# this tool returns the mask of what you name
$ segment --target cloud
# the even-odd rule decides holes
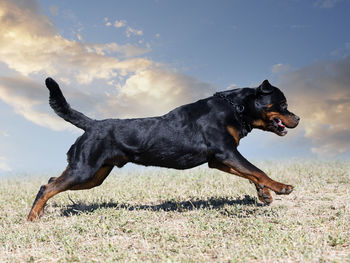
[[[133,35],[137,36],[141,36],[143,35],[143,31],[138,29],[133,28],[129,26],[128,25],[126,32],[127,37],[131,37]]]
[[[211,94],[214,90],[211,85],[199,82],[193,78],[177,72],[163,64],[139,56],[150,51],[150,48],[145,49],[130,44],[120,45],[116,43],[87,43],[68,40],[59,34],[50,19],[40,13],[40,8],[35,1],[0,1],[0,60],[16,73],[14,77],[0,77],[0,99],[12,106],[15,112],[30,121],[37,124],[54,130],[75,129],[55,115],[48,105],[48,92],[43,83],[46,76],[51,75],[59,82],[67,99],[74,108],[94,118],[134,116],[135,117],[157,115],[165,113],[174,107]],[[139,35],[143,32],[129,28],[130,34]]]
[[[121,54],[126,57],[133,57],[142,55],[152,50],[149,48],[142,48],[129,44],[121,45],[117,45],[119,44],[112,42],[114,43],[100,44],[87,44],[85,45],[88,51],[94,52],[98,54],[103,56],[108,55],[110,55],[114,53],[118,53]]]
[[[349,86],[350,80],[350,57],[345,58],[337,61],[327,61],[319,62],[295,71],[288,72],[280,77],[280,87],[286,91],[291,110],[301,117],[301,125],[305,132],[304,136],[312,142],[313,146],[312,151],[317,154],[322,155],[334,155],[349,153],[350,149],[350,90]]]
[[[29,79],[24,77],[10,78],[6,78],[2,77],[0,80],[0,99],[12,106],[16,113],[22,115],[26,119],[38,125],[50,128],[54,130],[73,129],[67,123],[63,122],[51,114],[47,113],[43,113],[40,108],[44,103],[48,105],[48,92],[39,84]]]
[[[117,28],[122,28],[126,27],[126,32],[125,30],[126,35],[128,38],[132,36],[141,36],[143,35],[143,31],[139,29],[137,29],[127,25],[127,21],[125,20],[115,20],[113,24],[114,27]],[[103,20],[107,23],[105,25],[108,27],[112,25],[112,24],[107,17]]]
[[[127,79],[124,85],[120,87],[118,96],[109,98],[108,101],[108,107],[104,107],[105,111],[105,115],[112,115],[116,113],[120,114],[124,117],[144,117],[164,114],[176,107],[182,104],[189,103],[204,97],[212,95],[215,89],[212,85],[200,82],[193,78],[170,70],[166,70],[159,68],[153,68],[155,69],[141,71]]]
[[[107,27],[113,26],[112,25],[112,23],[110,22],[108,17],[106,17],[104,18],[105,24]]]
[[[140,71],[128,78],[123,85],[117,82],[118,90],[112,90],[112,93],[106,92],[90,93],[60,83],[64,94],[71,106],[76,109],[91,117],[96,118],[118,117],[122,118],[131,117],[144,117],[164,114],[176,107],[183,104],[192,102],[205,96],[209,96],[216,90],[213,86],[206,83],[202,83],[191,77],[169,70],[165,71],[164,68]],[[76,128],[55,115],[49,107],[48,100],[49,95],[47,90],[43,83],[38,83],[27,77],[0,77],[0,99],[13,107],[14,111],[35,124],[55,130],[69,130],[77,132]],[[111,84],[116,85],[113,81]]]
[[[0,1],[0,35],[0,60],[9,66],[8,67],[17,71],[26,76],[40,72],[44,72],[50,75],[57,75],[74,77],[81,84],[86,84],[91,82],[95,79],[110,79],[118,75],[119,71],[128,72],[133,72],[152,62],[145,59],[134,59],[133,64],[126,61],[122,61],[112,56],[107,56],[102,52],[98,52],[94,47],[98,45],[100,50],[109,50],[126,57],[148,52],[150,49],[143,49],[130,44],[126,45],[118,45],[115,43],[103,44],[90,44],[73,41],[66,39],[59,35],[51,21],[45,16],[40,14],[39,8],[34,1],[13,1]],[[125,68],[126,64],[133,65],[133,67]]]
[[[121,21],[116,20],[113,25],[114,25],[114,27],[118,28],[125,27],[127,22],[124,20],[119,20]]]

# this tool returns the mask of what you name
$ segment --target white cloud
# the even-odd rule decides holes
[[[85,93],[79,90],[61,85],[62,90],[72,107],[82,112],[91,117],[105,118],[108,117],[144,117],[164,114],[176,107],[183,104],[189,103],[206,96],[210,96],[215,91],[214,87],[208,84],[199,82],[193,78],[170,70],[165,70],[159,64],[157,68],[142,70],[130,76],[123,85],[111,81],[109,84],[118,86],[118,90],[101,92],[92,94]],[[55,115],[48,105],[48,91],[43,83],[38,83],[26,77],[22,77],[8,78],[0,77],[0,99],[12,106],[15,112],[35,124],[55,130],[62,130],[67,129],[76,132],[76,128]]]
[[[17,71],[26,76],[43,72],[50,75],[59,75],[63,77],[74,77],[79,83],[84,84],[89,83],[95,79],[109,79],[117,76],[119,70],[134,72],[137,68],[142,67],[146,64],[146,59],[139,59],[133,61],[134,68],[125,68],[125,62],[111,56],[106,56],[93,49],[94,44],[89,44],[68,40],[59,35],[51,22],[47,17],[40,14],[34,1],[26,1],[27,4],[24,9],[21,5],[23,1],[2,1],[0,4],[0,33],[0,60],[9,66],[8,67]],[[143,49],[130,44],[122,46],[115,44],[113,45],[119,49],[112,49],[126,57],[136,54],[148,52],[148,49]],[[98,44],[100,50],[110,50],[112,44]],[[134,65],[137,61],[141,65]],[[153,63],[148,60],[148,64]]]
[[[143,35],[143,31],[139,29],[136,29],[132,27],[127,25],[127,21],[125,20],[115,20],[113,24],[114,27],[117,28],[122,28],[126,27],[126,31],[125,32],[127,37],[136,36],[141,36]],[[112,25],[112,24],[107,17],[104,19],[106,23],[105,25],[108,26],[108,27]],[[157,37],[161,36],[158,34],[157,34],[158,35]]]
[[[150,51],[152,49],[148,48],[142,48],[129,44],[121,45],[117,45],[119,44],[112,42],[114,43],[98,44],[86,44],[86,47],[88,51],[97,53],[98,54],[103,56],[108,55],[115,53],[118,53],[126,57],[133,57],[142,55]]]
[[[138,29],[135,29],[129,26],[128,25],[126,32],[127,37],[131,37],[132,35],[141,36],[143,35],[143,31]]]
[[[114,25],[114,27],[118,28],[125,27],[127,22],[124,20],[118,20],[120,21],[116,20],[113,25]]]
[[[280,87],[285,90],[292,111],[301,116],[301,126],[305,131],[305,137],[311,141],[315,147],[311,148],[313,152],[321,155],[336,155],[346,153],[350,151],[350,91],[349,87],[350,79],[350,57],[333,62],[319,62],[292,72],[285,73],[280,79]]]
[[[74,130],[68,124],[57,118],[48,112],[44,114],[39,108],[44,104],[48,105],[48,93],[43,86],[33,81],[28,78],[20,77],[16,78],[0,78],[0,99],[12,106],[15,112],[21,115],[26,119],[32,122],[41,126],[48,127],[54,130],[58,130],[69,129]]]
[[[108,27],[112,26],[112,23],[110,22],[108,17],[105,17],[104,20],[106,26]]]
[[[113,116],[116,112],[123,115],[123,117],[144,117],[164,114],[176,107],[199,99],[207,96],[211,96],[215,90],[214,87],[206,83],[202,83],[193,78],[170,70],[166,70],[159,68],[154,68],[151,70],[146,70],[138,72],[126,80],[125,84],[121,86],[118,96],[109,98],[108,103],[108,107],[104,107],[105,115]]]
[[[71,125],[63,121],[52,112],[48,105],[48,92],[43,83],[46,76],[51,75],[59,82],[67,99],[73,107],[92,117],[107,117],[144,116],[161,114],[170,110],[174,107],[211,94],[213,90],[212,86],[199,82],[193,78],[179,73],[149,59],[136,57],[149,51],[149,48],[143,49],[130,44],[122,45],[115,43],[87,43],[68,40],[60,35],[48,17],[40,14],[36,1],[8,1],[0,1],[0,61],[18,73],[16,77],[10,78],[0,77],[0,99],[12,106],[15,112],[32,122],[55,130],[74,129]],[[131,34],[142,35],[142,31],[127,27]],[[119,59],[114,55],[118,55],[126,59]],[[39,83],[33,79],[40,79]],[[110,21],[105,17],[105,22]]]

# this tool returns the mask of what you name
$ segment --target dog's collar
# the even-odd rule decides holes
[[[241,127],[241,131],[239,133],[239,137],[242,138],[246,136],[252,129],[252,127],[250,123],[249,122],[247,123],[244,119],[243,113],[245,109],[244,105],[234,103],[231,99],[224,95],[220,92],[217,92],[212,96],[217,97],[218,97],[226,101],[233,106],[234,110],[235,108],[236,116],[237,118],[240,123]]]
[[[243,113],[244,109],[245,109],[244,105],[234,103],[233,101],[226,96],[219,92],[217,92],[212,96],[217,97],[219,97],[225,100],[232,105],[239,114]]]

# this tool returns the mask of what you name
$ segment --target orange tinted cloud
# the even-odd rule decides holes
[[[286,91],[294,112],[301,116],[301,125],[305,131],[305,137],[313,143],[312,151],[317,154],[322,155],[336,155],[345,153],[350,151],[350,87],[350,57],[336,61],[319,62],[292,72],[287,73],[282,76],[280,87]]]
[[[88,114],[92,114],[99,118],[109,117],[144,116],[163,114],[177,106],[211,94],[214,90],[211,85],[199,82],[195,79],[177,72],[160,63],[144,58],[136,57],[150,50],[129,44],[121,45],[117,43],[87,43],[68,40],[60,35],[48,17],[40,13],[40,8],[35,1],[6,1],[0,1],[0,61],[18,73],[16,77],[8,78],[0,77],[0,99],[12,106],[16,113],[37,124],[56,130],[69,129],[69,126],[52,113],[48,106],[48,93],[43,84],[45,76],[51,75],[60,83],[68,101],[76,108]],[[98,89],[88,86],[94,81],[99,81]],[[116,55],[123,58],[119,59]]]

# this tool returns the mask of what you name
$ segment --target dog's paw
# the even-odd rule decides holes
[[[39,220],[39,219],[43,214],[44,209],[43,211],[43,209],[38,212],[38,213],[32,210],[30,212],[27,218],[28,223],[29,222],[33,222],[37,220]]]
[[[260,184],[258,188],[257,186],[257,191],[259,200],[266,205],[270,205],[272,203],[273,199],[270,192],[268,188],[264,187],[263,186],[262,188]]]
[[[294,189],[295,188],[291,185],[285,185],[277,192],[276,193],[276,194],[281,195],[287,195],[291,193]]]

